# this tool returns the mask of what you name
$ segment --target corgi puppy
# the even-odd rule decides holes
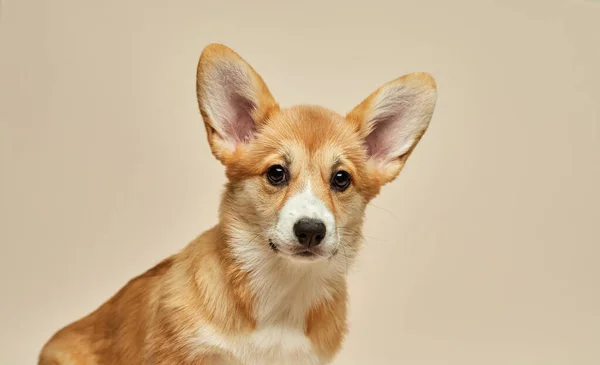
[[[340,349],[347,330],[347,273],[359,250],[365,208],[385,184],[395,179],[428,127],[436,102],[436,85],[432,77],[424,73],[409,74],[384,84],[344,116],[323,107],[307,105],[281,108],[258,73],[235,52],[223,45],[211,44],[202,51],[197,68],[197,97],[212,154],[225,166],[227,179],[219,211],[219,223],[195,239],[182,250],[131,281],[114,296],[92,313],[60,330],[46,343],[39,357],[39,365],[316,365],[329,364]]]

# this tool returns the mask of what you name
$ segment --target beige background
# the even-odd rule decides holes
[[[351,2],[315,0],[290,2],[166,1],[2,0],[0,66],[0,365],[33,364],[43,342],[59,327],[93,310],[132,277],[183,246],[197,234],[213,225],[224,176],[221,166],[210,156],[195,99],[195,67],[201,48],[210,42],[223,42],[240,52],[262,74],[283,106],[303,102],[324,104],[343,113],[382,83],[410,71],[430,71],[439,82],[440,98],[430,129],[397,182],[387,187],[368,212],[368,244],[351,278],[351,333],[336,364],[454,364],[458,365],[531,364],[600,364],[600,3],[592,1],[468,1],[464,0]]]

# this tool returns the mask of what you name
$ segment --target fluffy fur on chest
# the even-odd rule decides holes
[[[302,266],[292,265],[276,256],[255,252],[248,248],[238,251],[229,246],[224,252],[208,244],[199,243],[189,248],[191,254],[210,258],[214,265],[196,274],[194,281],[203,308],[211,308],[200,316],[189,311],[190,318],[176,322],[191,323],[184,336],[191,357],[219,354],[223,360],[236,364],[260,365],[277,364],[324,364],[330,361],[341,346],[346,330],[346,289],[345,274],[339,261],[326,262],[309,270]],[[183,313],[183,303],[188,302],[190,298],[174,295],[168,302],[175,313]],[[211,235],[219,235],[216,230],[198,239],[200,243]],[[180,277],[174,276],[171,282],[178,283],[182,281]],[[189,289],[182,288],[182,293],[189,293]],[[250,258],[254,253],[256,260]],[[238,262],[247,263],[240,266]]]

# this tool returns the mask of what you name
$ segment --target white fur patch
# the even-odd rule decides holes
[[[304,190],[293,196],[287,201],[280,211],[275,234],[276,243],[280,246],[286,246],[290,247],[296,245],[296,238],[293,227],[296,222],[303,218],[311,218],[319,220],[323,222],[326,228],[326,234],[321,244],[325,250],[330,251],[335,247],[337,239],[335,224],[335,217],[327,207],[311,190],[310,184],[308,181]]]
[[[223,364],[234,365],[318,365],[323,363],[314,352],[310,341],[301,330],[272,325],[255,331],[249,334],[242,334],[231,337],[226,337],[214,329],[208,326],[203,326],[196,332],[196,337],[192,339],[192,344],[198,349],[212,352],[216,351],[226,356],[228,361],[224,361]]]

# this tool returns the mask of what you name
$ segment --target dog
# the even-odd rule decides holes
[[[236,52],[222,44],[209,44],[201,53],[197,69],[197,97],[211,152],[225,167],[227,179],[220,206],[218,224],[199,236],[180,251],[129,282],[115,295],[89,315],[59,330],[44,346],[39,357],[39,365],[316,365],[331,363],[340,350],[347,331],[347,272],[362,245],[362,230],[365,208],[385,184],[395,180],[428,127],[436,104],[437,88],[434,79],[427,73],[411,73],[384,84],[344,116],[324,107],[309,105],[281,108],[258,73]]]

